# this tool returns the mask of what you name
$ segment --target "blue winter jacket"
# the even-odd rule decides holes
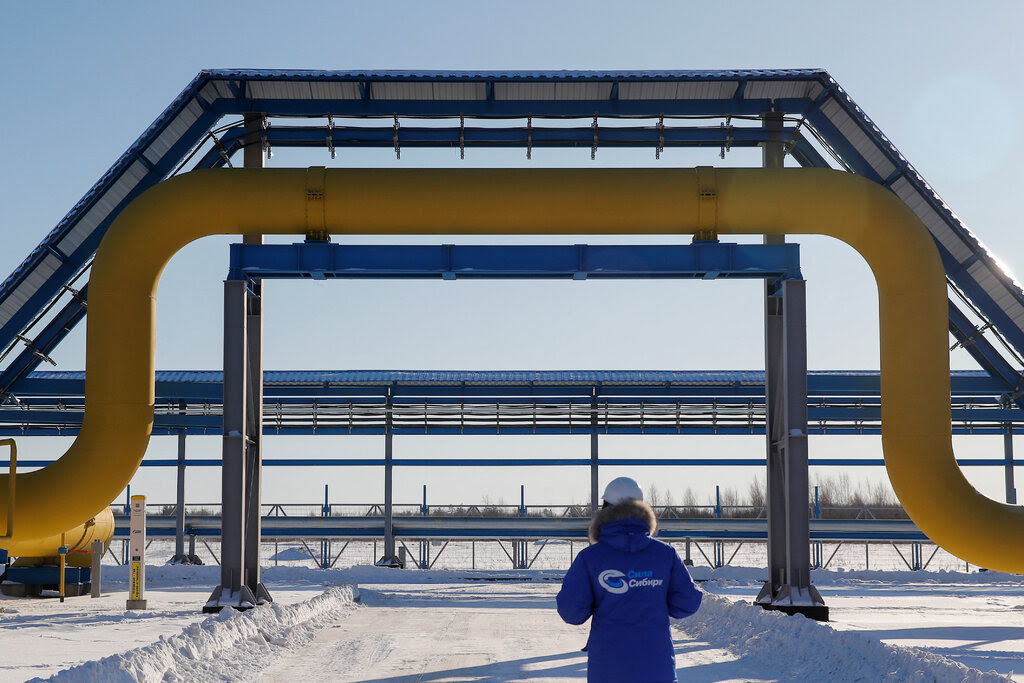
[[[615,683],[665,683],[677,681],[669,618],[691,616],[700,606],[702,594],[694,585],[675,550],[670,546],[650,537],[656,527],[656,519],[650,507],[639,501],[629,501],[600,510],[591,524],[591,541],[598,540],[579,553],[566,574],[556,600],[559,616],[569,624],[581,624],[592,617],[590,635],[585,649],[588,654],[588,681]]]

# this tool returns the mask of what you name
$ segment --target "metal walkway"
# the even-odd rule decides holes
[[[394,434],[593,434],[659,434],[764,434],[765,413],[764,371],[752,371],[264,371],[263,434],[385,434],[387,394],[391,395]],[[33,372],[21,384],[18,405],[0,406],[0,435],[75,435],[82,421],[84,401],[84,371]],[[809,433],[816,434],[876,434],[880,432],[879,376],[877,372],[808,372]],[[183,371],[157,373],[153,434],[221,434],[223,392],[221,371]],[[957,434],[1005,434],[1008,427],[1024,425],[1024,408],[1004,404],[1002,384],[980,371],[955,371],[952,376],[953,431]]]
[[[241,120],[220,125],[223,118],[257,114],[273,119],[254,143],[268,148],[320,146],[332,154],[344,147],[382,147],[400,157],[402,147],[520,147],[528,157],[534,147],[590,147],[592,158],[604,147],[648,146],[656,160],[667,147],[719,147],[722,151],[781,139],[799,165],[844,168],[890,188],[919,216],[935,238],[957,297],[950,304],[950,330],[987,372],[1001,382],[1005,396],[1020,404],[1021,367],[1018,356],[1024,353],[1024,291],[825,70],[775,70],[636,72],[378,72],[213,70],[201,72],[1,285],[0,293],[0,396],[20,394],[20,382],[86,313],[87,269],[103,234],[117,214],[141,192],[179,171],[231,164],[231,155],[247,143]],[[443,119],[428,126],[410,125],[420,119]],[[1006,342],[1005,352],[992,343]]]

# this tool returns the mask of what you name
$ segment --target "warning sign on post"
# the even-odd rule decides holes
[[[146,543],[145,504],[145,496],[137,495],[131,497],[130,508],[130,529],[129,548],[130,570],[130,587],[129,598],[126,604],[126,609],[146,609],[146,601],[144,596],[145,582],[145,565],[144,556]]]

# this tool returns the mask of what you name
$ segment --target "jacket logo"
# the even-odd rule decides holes
[[[626,575],[623,572],[613,569],[602,571],[598,577],[599,584],[607,591],[614,594],[621,594],[627,592],[629,588],[625,580]]]
[[[598,577],[599,584],[607,591],[614,594],[624,594],[631,588],[654,588],[663,584],[665,580],[653,578],[653,570],[629,570],[628,575],[613,568],[600,573]]]

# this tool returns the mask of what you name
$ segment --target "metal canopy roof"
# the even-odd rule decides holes
[[[8,365],[0,372],[0,392],[8,391],[85,315],[85,292],[76,278],[86,269],[108,225],[138,194],[186,166],[192,152],[200,151],[224,116],[260,113],[270,117],[392,118],[396,154],[401,143],[400,117],[447,117],[460,122],[449,127],[450,135],[417,143],[443,146],[465,138],[464,118],[518,120],[505,126],[509,144],[532,144],[532,120],[547,118],[593,119],[593,145],[603,144],[615,126],[599,126],[602,118],[663,117],[657,126],[637,128],[636,137],[660,148],[666,138],[677,145],[709,144],[692,131],[672,136],[676,122],[671,117],[756,117],[767,111],[788,116],[798,124],[786,132],[790,151],[801,165],[821,166],[828,163],[798,131],[808,130],[844,167],[892,190],[919,216],[935,238],[951,281],[1019,354],[1024,352],[1024,292],[977,238],[942,201],[872,121],[827,72],[821,69],[656,71],[338,71],[222,69],[201,72],[0,286],[0,349]],[[1020,367],[1005,360],[962,314],[951,319],[953,331],[989,372],[1001,378],[1008,393],[1014,393],[1020,381]],[[32,329],[53,305],[62,305],[48,329]],[[210,166],[228,163],[230,150],[222,149],[204,161]],[[327,120],[325,144],[333,144],[340,129]],[[578,145],[581,141],[569,135],[551,144]],[[759,144],[756,129],[743,144]],[[732,144],[728,125],[722,143]],[[300,143],[277,138],[274,145]],[[274,127],[265,132],[265,142],[274,136]],[[367,140],[346,143],[373,146]],[[20,338],[26,348],[15,353]]]

